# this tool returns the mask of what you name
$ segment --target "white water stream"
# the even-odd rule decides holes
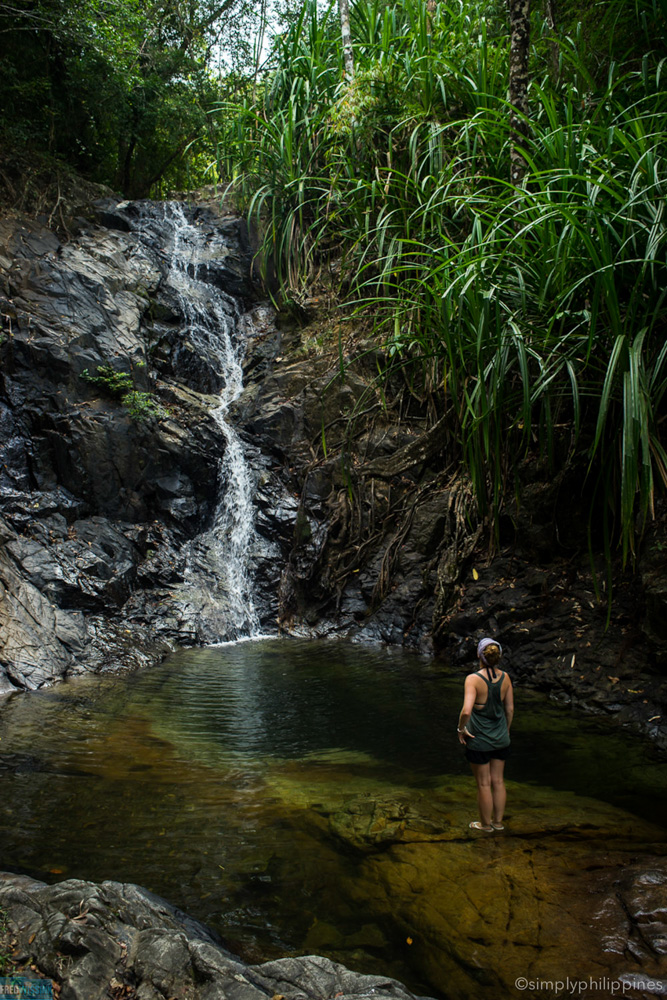
[[[195,351],[214,363],[222,383],[218,403],[211,413],[226,442],[219,469],[219,498],[210,530],[194,539],[189,548],[185,580],[186,587],[200,571],[213,582],[214,592],[208,595],[207,618],[213,617],[217,606],[224,624],[220,638],[232,639],[259,634],[259,619],[253,599],[250,559],[256,539],[254,523],[253,486],[249,467],[239,435],[227,418],[229,407],[243,391],[243,344],[237,338],[240,315],[238,302],[217,287],[196,277],[212,253],[225,254],[224,244],[219,240],[211,247],[209,231],[188,220],[180,203],[173,202],[165,204],[165,221],[172,234],[170,268],[166,281],[177,297],[185,325],[183,339],[189,341]]]

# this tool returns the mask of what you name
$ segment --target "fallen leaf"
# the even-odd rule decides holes
[[[406,940],[408,945],[412,945],[413,941],[414,940],[410,937],[406,937],[408,938]]]
[[[477,570],[474,567],[472,570],[473,579],[476,580],[480,579],[479,578],[479,575]]]
[[[619,682],[619,677],[615,677],[608,675],[608,679],[610,680],[612,684],[615,684]]]

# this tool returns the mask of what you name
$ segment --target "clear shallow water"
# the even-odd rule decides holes
[[[454,735],[464,677],[446,677],[427,660],[398,651],[332,642],[264,640],[176,653],[159,668],[123,677],[82,678],[43,692],[13,696],[0,709],[0,866],[53,881],[69,876],[141,883],[217,928],[230,948],[255,961],[292,952],[325,951],[354,968],[392,974],[423,990],[429,989],[392,939],[392,928],[374,923],[371,905],[354,905],[338,891],[341,882],[353,879],[358,859],[329,835],[327,814],[355,795],[383,796],[414,788],[427,792],[449,776],[469,774]],[[511,780],[567,789],[611,802],[667,827],[667,777],[649,747],[599,720],[581,718],[518,691],[513,755],[506,770]],[[472,779],[464,786],[474,816]]]

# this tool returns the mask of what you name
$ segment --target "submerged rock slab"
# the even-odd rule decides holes
[[[169,997],[181,1000],[262,1000],[279,996],[285,1000],[321,1000],[335,996],[341,1000],[372,996],[378,1000],[412,1000],[413,994],[395,980],[355,973],[323,957],[311,956],[283,959],[252,966],[245,965],[226,950],[210,930],[139,886],[115,882],[93,883],[72,879],[50,886],[24,876],[0,873],[0,905],[7,915],[12,961],[60,984],[60,1000],[107,1000],[111,996],[157,1000]]]
[[[363,795],[344,804],[329,817],[330,832],[360,856],[360,863],[344,887],[351,906],[362,904],[380,926],[389,920],[409,944],[414,963],[433,986],[454,1000],[486,995],[516,996],[514,985],[522,976],[528,981],[615,981],[667,977],[667,847],[665,831],[603,802],[549,789],[510,784],[505,831],[491,835],[473,833],[467,826],[475,813],[473,789],[456,780],[431,794],[378,798]],[[627,986],[623,995],[640,996]]]

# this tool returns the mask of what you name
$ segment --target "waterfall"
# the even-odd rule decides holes
[[[206,619],[210,629],[217,621],[220,640],[258,635],[260,622],[253,598],[253,582],[249,558],[256,546],[252,476],[239,435],[227,417],[229,407],[243,391],[243,344],[238,337],[240,314],[238,301],[202,277],[215,254],[222,256],[230,252],[220,234],[212,241],[209,232],[188,219],[181,203],[171,202],[164,205],[165,221],[169,239],[169,268],[165,282],[176,297],[183,320],[183,337],[214,369],[220,385],[218,401],[211,413],[226,443],[219,467],[219,494],[211,528],[190,543],[187,554],[184,595],[190,601],[198,593],[199,615]],[[201,591],[201,576],[209,582],[208,592]]]

